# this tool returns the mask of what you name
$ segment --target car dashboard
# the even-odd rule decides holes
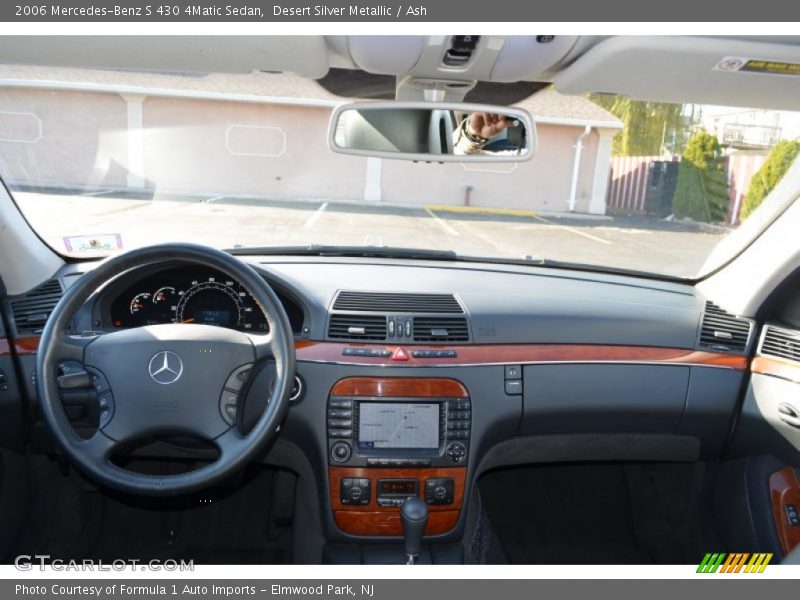
[[[726,313],[687,285],[622,276],[542,268],[456,262],[304,257],[248,258],[280,297],[295,336],[298,385],[274,450],[264,458],[286,465],[313,482],[323,530],[328,541],[394,539],[402,534],[397,507],[407,495],[417,495],[430,505],[429,540],[455,541],[463,535],[466,510],[478,475],[494,467],[533,462],[592,460],[697,460],[718,457],[729,438],[756,333],[755,322]],[[152,324],[191,322],[266,333],[268,325],[247,291],[226,275],[188,264],[169,264],[127,272],[95,293],[76,318],[76,331],[110,331]],[[4,304],[10,321],[18,327],[9,335],[26,377],[24,394],[33,407],[37,334],[24,319],[26,308],[47,294],[35,291]],[[49,289],[55,299],[91,264],[67,265]],[[183,452],[165,445],[159,453]],[[720,329],[731,336],[713,336]]]

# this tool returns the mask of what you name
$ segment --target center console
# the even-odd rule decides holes
[[[471,400],[463,385],[451,379],[381,378],[359,378],[342,379],[333,387],[328,398],[327,419],[330,494],[335,523],[343,532],[355,535],[398,535],[402,533],[399,508],[408,497],[417,496],[428,504],[430,515],[425,535],[437,535],[451,530],[457,522],[463,502],[472,419]]]

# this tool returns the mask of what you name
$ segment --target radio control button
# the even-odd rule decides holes
[[[328,417],[336,419],[352,419],[352,410],[346,409],[333,408],[328,410]]]
[[[329,429],[329,437],[333,439],[347,439],[352,438],[353,433],[351,429]]]
[[[249,377],[252,368],[252,364],[247,364],[238,368],[231,373],[226,381],[224,387],[229,390],[236,392],[240,391]]]
[[[352,400],[348,399],[331,399],[329,402],[329,408],[333,408],[352,409]]]
[[[349,445],[345,442],[340,441],[334,444],[331,450],[331,456],[334,461],[339,463],[343,463],[348,461],[351,455],[351,449]]]
[[[451,442],[448,446],[446,450],[446,454],[448,458],[451,462],[458,463],[463,462],[466,457],[466,448],[463,443],[459,442]]]

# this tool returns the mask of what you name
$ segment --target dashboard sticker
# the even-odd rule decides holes
[[[778,75],[800,75],[800,63],[796,63],[780,61],[759,59],[755,59],[744,57],[726,56],[719,62],[715,66],[713,70],[719,71],[740,72],[747,72]]]
[[[63,240],[67,251],[72,252],[92,252],[99,251],[120,250],[123,248],[121,234],[100,234],[98,235],[64,236]]]

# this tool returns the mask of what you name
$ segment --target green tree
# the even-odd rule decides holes
[[[689,138],[686,149],[682,155],[678,173],[678,178],[673,203],[673,214],[679,218],[688,217],[697,221],[708,222],[721,221],[726,217],[728,202],[728,185],[721,145],[715,136],[705,131],[699,131]]]
[[[612,153],[618,156],[653,156],[662,154],[668,145],[671,152],[680,152],[685,144],[685,131],[687,127],[687,120],[684,114],[684,106],[680,104],[640,101],[622,95],[600,94],[589,94],[590,99],[622,120],[625,127],[613,138]]]
[[[777,185],[800,154],[800,141],[781,140],[773,147],[764,163],[752,178],[740,213],[741,219],[745,219],[761,204],[764,199]]]

